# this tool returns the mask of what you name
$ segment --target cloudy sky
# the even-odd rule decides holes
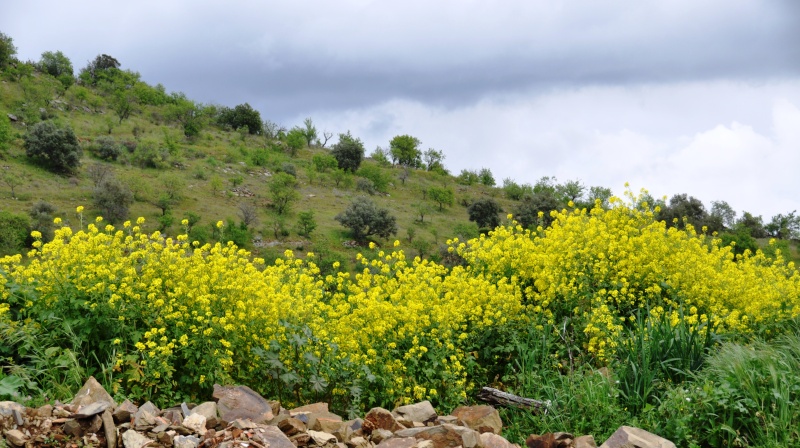
[[[273,1],[139,0],[134,2],[27,0],[3,2],[0,29],[13,38],[22,59],[38,60],[43,51],[64,51],[78,70],[99,53],[108,53],[152,84],[163,83],[169,91],[182,91],[195,100],[232,106],[247,101],[266,118],[290,127],[311,116],[319,129],[337,133],[349,130],[365,142],[368,152],[399,134],[410,134],[420,139],[424,148],[443,150],[449,170],[490,168],[497,179],[512,178],[521,183],[533,183],[542,176],[555,176],[561,181],[580,179],[584,184],[608,186],[621,195],[626,181],[657,196],[687,193],[705,201],[726,200],[734,207],[768,217],[800,208],[800,0],[622,0],[416,1],[323,0]]]

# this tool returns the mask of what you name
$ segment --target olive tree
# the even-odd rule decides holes
[[[349,228],[353,233],[354,238],[359,241],[364,241],[368,236],[375,235],[386,238],[397,233],[397,229],[396,218],[389,213],[389,210],[377,207],[372,201],[365,197],[358,197],[342,212],[334,218],[345,227]]]

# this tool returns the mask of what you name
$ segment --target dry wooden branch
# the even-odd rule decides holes
[[[522,397],[498,390],[498,389],[487,387],[483,387],[477,396],[481,400],[496,406],[510,406],[529,409],[535,412],[546,412],[549,405],[549,401],[545,401]]]

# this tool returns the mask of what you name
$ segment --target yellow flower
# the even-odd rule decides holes
[[[223,221],[219,221],[216,223],[216,227],[218,228],[222,228],[224,224],[223,225]]]
[[[62,219],[59,217],[55,217],[53,221],[55,225],[60,225],[62,223]]]
[[[83,206],[79,206],[76,208],[76,212],[79,214],[83,212],[84,211],[84,207]]]

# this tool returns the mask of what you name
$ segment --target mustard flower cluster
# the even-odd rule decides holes
[[[779,257],[775,260],[768,259],[760,252],[735,258],[730,247],[720,247],[719,240],[697,233],[689,225],[686,231],[669,228],[654,219],[653,213],[615,199],[611,208],[580,209],[553,211],[553,224],[546,229],[525,230],[514,221],[466,244],[454,241],[452,247],[475,268],[495,279],[507,279],[523,288],[525,301],[533,312],[557,324],[568,318],[582,326],[585,348],[600,360],[607,360],[616,348],[623,328],[638,317],[653,318],[668,313],[673,323],[682,316],[692,324],[707,323],[717,331],[751,331],[758,325],[794,317],[800,313],[800,275],[794,265]]]

